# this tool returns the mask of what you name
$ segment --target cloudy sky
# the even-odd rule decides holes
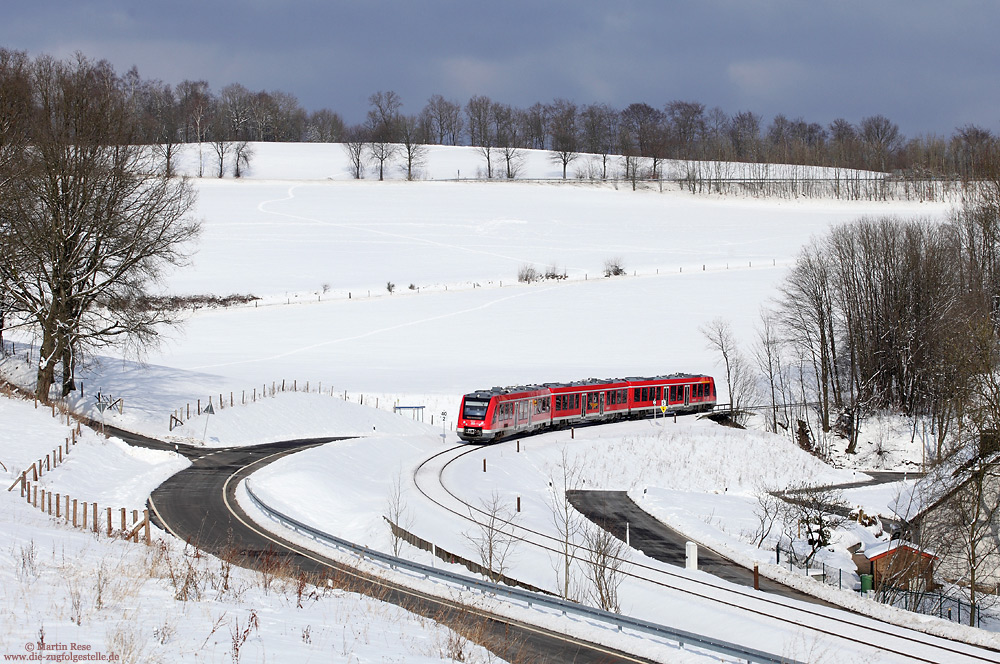
[[[107,59],[122,73],[135,64],[142,76],[174,84],[186,79],[207,80],[214,91],[236,81],[253,90],[279,90],[293,94],[308,111],[330,107],[350,122],[362,121],[370,93],[392,89],[403,98],[405,112],[417,113],[434,93],[462,103],[479,94],[519,107],[564,98],[583,104],[602,101],[620,109],[638,100],[661,108],[671,100],[698,101],[731,114],[748,109],[763,116],[766,124],[776,114],[827,124],[839,116],[856,123],[866,116],[883,113],[909,136],[928,133],[948,135],[957,127],[973,123],[1000,133],[1000,3],[993,0],[841,0],[835,3],[811,0],[505,0],[498,2],[443,0],[38,0],[6,3],[0,22],[0,47],[63,58],[79,51],[94,59]]]

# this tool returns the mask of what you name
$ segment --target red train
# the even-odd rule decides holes
[[[464,395],[457,424],[458,436],[465,441],[490,442],[512,434],[533,432],[575,424],[645,417],[663,412],[670,414],[713,410],[716,403],[716,392],[713,378],[705,375],[674,374],[666,376],[601,380],[591,379],[567,383],[552,383],[481,390]]]

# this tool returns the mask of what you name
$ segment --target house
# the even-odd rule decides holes
[[[940,561],[935,570],[939,579],[965,586],[974,586],[976,592],[994,593],[1000,586],[1000,453],[996,452],[996,437],[984,434],[979,453],[963,462],[955,463],[927,477],[918,491],[930,498],[929,505],[920,509],[908,522],[904,535],[911,540],[924,543],[926,548],[933,548]]]
[[[935,554],[912,543],[899,539],[894,539],[853,553],[853,558],[859,574],[870,574],[873,578],[872,588],[877,591],[884,586],[895,588],[924,591],[932,590],[935,586],[933,578],[934,566],[938,559]]]

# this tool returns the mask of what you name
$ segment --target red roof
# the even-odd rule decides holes
[[[928,558],[937,558],[937,556],[932,552],[913,544],[902,540],[896,539],[878,545],[864,551],[864,555],[870,560],[873,561],[886,556],[898,549],[903,548]]]

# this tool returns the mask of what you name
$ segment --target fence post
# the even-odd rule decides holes
[[[99,532],[98,511],[98,506],[96,502],[94,502],[92,507],[93,511],[93,529],[95,534]]]
[[[120,510],[120,515],[121,529],[124,535],[126,531],[127,525],[127,515],[126,508],[122,507]]]
[[[75,529],[78,525],[77,516],[77,499],[73,499],[72,504],[72,520],[73,526]]]
[[[87,529],[88,506],[88,502],[82,502],[82,529],[86,531]]]
[[[56,493],[56,515],[55,513],[56,518],[60,518],[60,508],[61,504],[60,495],[59,493]]]
[[[148,547],[150,544],[150,527],[149,512],[148,508],[144,510],[144,528],[145,542]]]
[[[107,535],[110,539],[113,531],[112,524],[112,508],[107,506]]]

